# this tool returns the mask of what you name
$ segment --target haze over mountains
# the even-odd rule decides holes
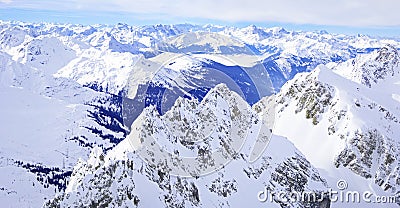
[[[235,207],[243,206],[262,207],[324,207],[330,201],[322,195],[331,188],[338,191],[338,180],[347,180],[348,190],[369,191],[378,196],[397,196],[397,203],[373,204],[373,207],[399,207],[399,162],[400,71],[399,42],[393,39],[311,32],[286,31],[282,28],[261,28],[254,26],[240,28],[210,25],[157,25],[137,27],[124,24],[85,26],[41,23],[0,22],[0,92],[3,98],[1,103],[0,200],[9,207],[46,206],[76,207],[89,206],[134,207]],[[288,202],[283,199],[262,203],[256,195],[266,187],[273,191],[314,191],[324,198],[320,203],[300,202]],[[178,173],[171,170],[172,158],[178,159],[183,156],[194,157],[197,165],[187,166],[182,162]],[[152,139],[171,155],[151,162],[151,157],[158,154],[158,147],[150,147]],[[357,204],[332,202],[330,207],[364,207],[370,205],[365,202]],[[219,152],[223,161],[220,165],[215,159]],[[236,148],[236,141],[244,141],[240,148]],[[144,146],[148,149],[140,154],[139,149]],[[181,177],[183,171],[193,177]]]

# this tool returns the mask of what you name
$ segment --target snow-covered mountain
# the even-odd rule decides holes
[[[230,196],[244,197],[245,193],[258,194],[252,189],[262,190],[262,186],[258,186],[252,183],[262,184],[270,190],[310,190],[322,194],[330,188],[337,188],[337,180],[346,180],[349,190],[363,192],[368,191],[378,196],[399,196],[398,172],[399,168],[399,159],[398,122],[398,98],[399,90],[393,91],[399,83],[400,72],[398,51],[389,45],[373,53],[366,55],[370,58],[356,58],[329,68],[322,65],[310,73],[301,73],[287,83],[277,95],[265,97],[253,106],[253,110],[247,109],[240,121],[241,127],[252,132],[261,124],[260,130],[272,125],[258,120],[272,121],[270,114],[275,115],[274,135],[283,135],[293,142],[293,147],[285,137],[272,136],[270,144],[257,162],[249,165],[249,155],[257,136],[251,133],[235,137],[240,132],[246,132],[234,126],[232,113],[226,118],[219,112],[224,112],[229,115],[229,109],[240,109],[241,97],[224,86],[218,86],[210,91],[198,105],[195,100],[179,99],[171,109],[161,117],[155,107],[147,107],[132,125],[131,134],[115,148],[104,156],[100,150],[86,162],[80,162],[74,170],[72,179],[67,192],[48,202],[46,206],[65,205],[85,206],[89,205],[130,206],[140,206],[155,205],[153,201],[162,201],[158,206],[183,207],[211,206],[218,204],[225,207],[250,205],[256,207],[262,206],[259,201],[247,202],[233,200]],[[214,140],[229,141],[228,134],[235,141],[240,141],[244,137],[249,139],[242,148],[242,153],[234,152],[230,155],[233,161],[222,169],[215,167],[219,157],[212,150]],[[369,69],[372,74],[380,73],[387,74],[380,86],[366,86],[340,72],[352,70],[361,73],[365,72],[358,67],[372,66]],[[136,185],[138,178],[145,177],[156,183],[148,186],[158,187],[157,195],[141,195],[141,185]],[[330,203],[328,198],[319,204],[289,203],[277,200],[268,206],[311,207],[323,207]],[[331,206],[354,207],[354,203],[336,202]],[[222,104],[230,94],[234,95],[229,103],[236,103],[235,107]],[[201,172],[211,167],[215,168],[215,173],[201,176]],[[189,162],[178,158],[190,154],[197,160]],[[396,204],[375,204],[374,207],[396,207]],[[168,150],[172,155],[160,154],[161,149]],[[190,173],[194,178],[180,177],[185,173]],[[214,188],[223,187],[215,197]],[[218,129],[207,135],[211,127]],[[359,206],[369,206],[364,200]],[[233,149],[234,143],[227,142],[229,147]],[[230,121],[232,126],[236,131],[229,130]],[[106,195],[107,201],[99,201]],[[204,142],[191,143],[186,140]],[[244,183],[240,179],[247,175]],[[201,168],[193,169],[197,165]],[[152,169],[151,174],[147,170]]]
[[[0,199],[6,207],[51,206],[92,206],[187,207],[232,207],[250,205],[257,207],[269,206],[284,207],[323,207],[329,203],[328,198],[312,206],[307,202],[287,202],[283,199],[262,203],[256,197],[266,187],[271,191],[315,191],[320,196],[336,186],[337,179],[346,179],[353,190],[372,190],[376,195],[399,194],[398,122],[400,94],[397,90],[399,85],[398,50],[400,44],[394,39],[339,35],[323,32],[309,32],[287,31],[282,28],[263,28],[252,26],[242,28],[208,25],[174,25],[130,26],[125,24],[88,26],[63,24],[8,22],[0,21],[0,92],[3,98],[0,104],[1,119],[0,176]],[[180,172],[169,172],[162,165],[145,161],[155,149],[139,154],[136,149],[147,133],[172,155],[184,155],[203,160],[195,162],[205,169],[201,171],[181,164]],[[219,155],[209,153],[221,145],[224,140],[227,152],[220,152],[221,163],[212,164],[210,159]],[[243,119],[234,119],[235,107],[241,110]],[[245,141],[239,150],[238,144],[226,141],[241,141]],[[332,207],[353,206],[331,203]],[[214,169],[218,169],[211,174],[201,175]],[[232,129],[238,130],[232,137]],[[191,174],[182,177],[182,172]],[[187,143],[188,134],[192,140]]]
[[[400,94],[399,82],[400,78],[399,56],[398,51],[391,46],[387,45],[370,54],[362,55],[342,63],[328,67],[321,65],[310,73],[301,73],[296,75],[294,79],[285,84],[275,98],[276,119],[273,133],[289,138],[313,165],[325,172],[324,176],[330,186],[334,186],[339,178],[349,181],[349,188],[360,191],[368,190],[377,195],[385,195],[397,196],[397,204],[399,199],[399,149],[400,145],[398,135],[400,135],[398,118],[400,114],[398,94]],[[268,108],[261,108],[267,103],[272,103],[271,98],[261,99],[258,109],[263,113],[270,113]],[[287,128],[289,123],[292,128]],[[382,207],[388,207],[385,203]]]
[[[309,190],[321,195],[328,189],[325,179],[321,178],[318,172],[286,138],[276,136],[272,137],[270,145],[258,161],[250,165],[248,160],[252,146],[257,137],[251,132],[256,130],[256,126],[261,124],[257,115],[245,101],[237,94],[231,91],[224,85],[218,85],[208,93],[204,99],[199,103],[184,99],[178,99],[172,109],[161,117],[155,107],[147,107],[132,125],[131,134],[122,142],[104,156],[100,149],[94,149],[91,156],[87,162],[81,161],[75,167],[65,193],[46,203],[46,207],[61,206],[77,206],[146,207],[151,206],[164,207],[210,207],[214,206],[233,207],[249,205],[256,207],[262,205],[257,199],[257,194],[266,187],[272,191]],[[281,199],[275,203],[268,201],[269,206],[311,206],[305,202],[291,203]],[[245,198],[255,198],[250,202],[243,200]],[[241,142],[247,135],[249,140]],[[319,204],[328,203],[327,199]],[[161,151],[167,149],[169,153]],[[187,156],[182,159],[182,155]]]
[[[50,57],[61,66],[67,65],[59,74],[59,76],[71,78],[81,84],[97,83],[114,94],[118,93],[123,87],[123,77],[130,65],[131,59],[136,59],[136,54],[142,54],[147,58],[156,56],[166,51],[180,53],[184,52],[221,53],[234,60],[235,64],[244,67],[250,67],[261,61],[273,81],[275,91],[278,91],[283,84],[297,73],[312,70],[319,64],[344,61],[360,53],[369,52],[386,44],[392,44],[396,49],[400,47],[396,40],[358,36],[335,35],[324,32],[290,32],[280,28],[259,28],[255,26],[240,28],[207,25],[201,26],[185,24],[179,25],[160,25],[136,27],[120,24],[113,26],[95,25],[91,26],[71,25],[62,25],[45,23],[35,24],[16,22],[1,22],[1,46],[3,50],[12,55],[14,60],[27,61],[31,57],[33,64],[45,65],[46,60]],[[113,71],[98,73],[92,77],[85,75],[89,68],[95,69],[102,68]],[[207,58],[225,65],[218,56],[208,56]],[[57,61],[53,53],[57,53],[62,60]],[[52,48],[52,50],[46,50],[46,46]],[[43,58],[36,58],[38,55]],[[56,43],[62,41],[63,44]],[[55,48],[60,46],[65,48]]]

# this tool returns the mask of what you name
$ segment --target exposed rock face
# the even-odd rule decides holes
[[[390,45],[386,45],[386,46],[370,54],[368,54],[358,57],[351,62],[347,62],[338,66],[339,71],[347,77],[355,82],[360,83],[371,88],[372,86],[380,81],[382,81],[386,78],[392,77],[399,73],[399,64],[400,60],[399,53],[397,49]],[[351,69],[348,68],[349,64],[350,64]]]
[[[399,138],[400,117],[399,98],[399,52],[392,46],[388,45],[373,53],[361,56],[338,65],[331,69],[321,66],[312,72],[300,74],[283,86],[282,91],[276,95],[277,99],[276,106],[276,122],[281,123],[280,119],[292,123],[307,122],[302,120],[302,114],[316,127],[302,129],[304,134],[309,137],[288,136],[283,128],[274,130],[286,136],[297,145],[303,143],[310,143],[310,137],[320,138],[320,140],[314,139],[313,144],[324,146],[330,142],[332,153],[324,155],[326,163],[334,164],[333,173],[335,169],[339,172],[342,167],[349,169],[354,173],[375,184],[388,194],[395,195],[399,200],[400,181],[399,177],[400,161],[399,149],[400,145]],[[313,157],[314,153],[313,148],[304,148],[302,150],[308,158]],[[269,98],[260,100],[255,106],[270,102]],[[300,114],[299,119],[292,119],[286,116]],[[268,113],[268,109],[260,110],[261,114]]]
[[[172,109],[161,116],[154,107],[148,107],[132,125],[131,134],[115,148],[104,157],[98,152],[94,152],[88,162],[81,162],[76,165],[66,192],[47,202],[45,206],[113,206],[118,207],[133,206],[144,207],[148,205],[171,207],[205,207],[217,205],[221,207],[233,207],[245,201],[231,201],[233,197],[241,197],[242,193],[250,192],[254,193],[254,200],[248,202],[254,206],[264,205],[257,200],[257,192],[264,190],[287,193],[288,197],[291,191],[314,191],[318,197],[328,189],[326,182],[318,172],[296,148],[283,137],[272,136],[270,145],[257,161],[251,164],[248,160],[257,137],[250,137],[245,141],[248,131],[254,131],[254,127],[263,123],[258,120],[258,116],[242,98],[234,92],[230,91],[225,85],[218,85],[208,93],[200,103],[196,101],[184,99],[178,99]],[[284,207],[318,207],[323,203],[314,201],[287,202],[289,198],[281,198],[276,197],[267,202]],[[145,185],[150,186],[152,191],[145,193],[141,192]],[[187,160],[184,156],[191,153],[195,159]],[[234,141],[239,141],[242,148],[236,149]],[[170,153],[163,156],[162,151]]]

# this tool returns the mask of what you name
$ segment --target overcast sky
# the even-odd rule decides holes
[[[338,27],[361,31],[367,29],[375,30],[390,31],[395,34],[400,31],[400,0],[394,0],[113,0],[0,0],[0,19],[8,20],[69,22],[87,24],[100,23],[113,24],[117,22],[124,22],[131,24],[182,23],[211,23],[237,25],[253,24],[260,25],[276,24],[289,25],[289,27],[312,27],[325,26],[329,28]]]

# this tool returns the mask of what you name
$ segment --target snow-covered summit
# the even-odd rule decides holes
[[[340,74],[358,83],[360,83],[370,87],[378,82],[390,77],[397,76],[400,72],[399,61],[400,63],[400,58],[398,50],[392,45],[387,45],[372,53],[357,57],[356,59],[340,64],[336,67],[335,66],[335,71]]]
[[[375,52],[365,55],[361,55],[337,66],[332,69],[322,65],[311,72],[297,74],[294,79],[286,83],[271,104],[271,98],[263,98],[256,106],[264,106],[273,105],[275,100],[276,116],[274,134],[285,136],[291,141],[303,152],[313,165],[327,172],[325,176],[329,185],[333,186],[339,178],[345,178],[353,189],[360,191],[368,190],[378,195],[393,195],[399,198],[398,194],[400,189],[399,178],[400,156],[398,151],[400,147],[399,132],[399,123],[400,113],[398,97],[400,93],[399,84],[398,51],[390,46],[385,46]],[[270,109],[258,107],[261,115],[270,113]],[[361,75],[368,78],[369,82],[363,82],[364,79],[358,79]],[[290,123],[290,130],[287,129]]]
[[[45,207],[60,206],[84,206],[146,207],[150,206],[171,207],[181,206],[186,207],[214,207],[216,203],[223,207],[251,205],[253,207],[262,207],[266,205],[274,207],[285,206],[294,207],[310,205],[325,206],[330,202],[322,193],[328,190],[326,182],[320,174],[286,138],[273,135],[267,148],[254,163],[249,163],[249,155],[257,139],[256,135],[257,129],[267,129],[256,114],[242,98],[224,85],[219,85],[209,91],[201,103],[185,99],[178,99],[172,109],[161,117],[154,107],[148,107],[132,125],[130,135],[103,158],[96,148],[87,162],[81,161],[75,166],[68,189],[68,193],[58,195],[53,199],[46,202]],[[291,190],[315,192],[316,196],[322,198],[320,202],[289,201],[288,195]],[[286,193],[283,197],[261,201],[256,196],[265,190]]]

